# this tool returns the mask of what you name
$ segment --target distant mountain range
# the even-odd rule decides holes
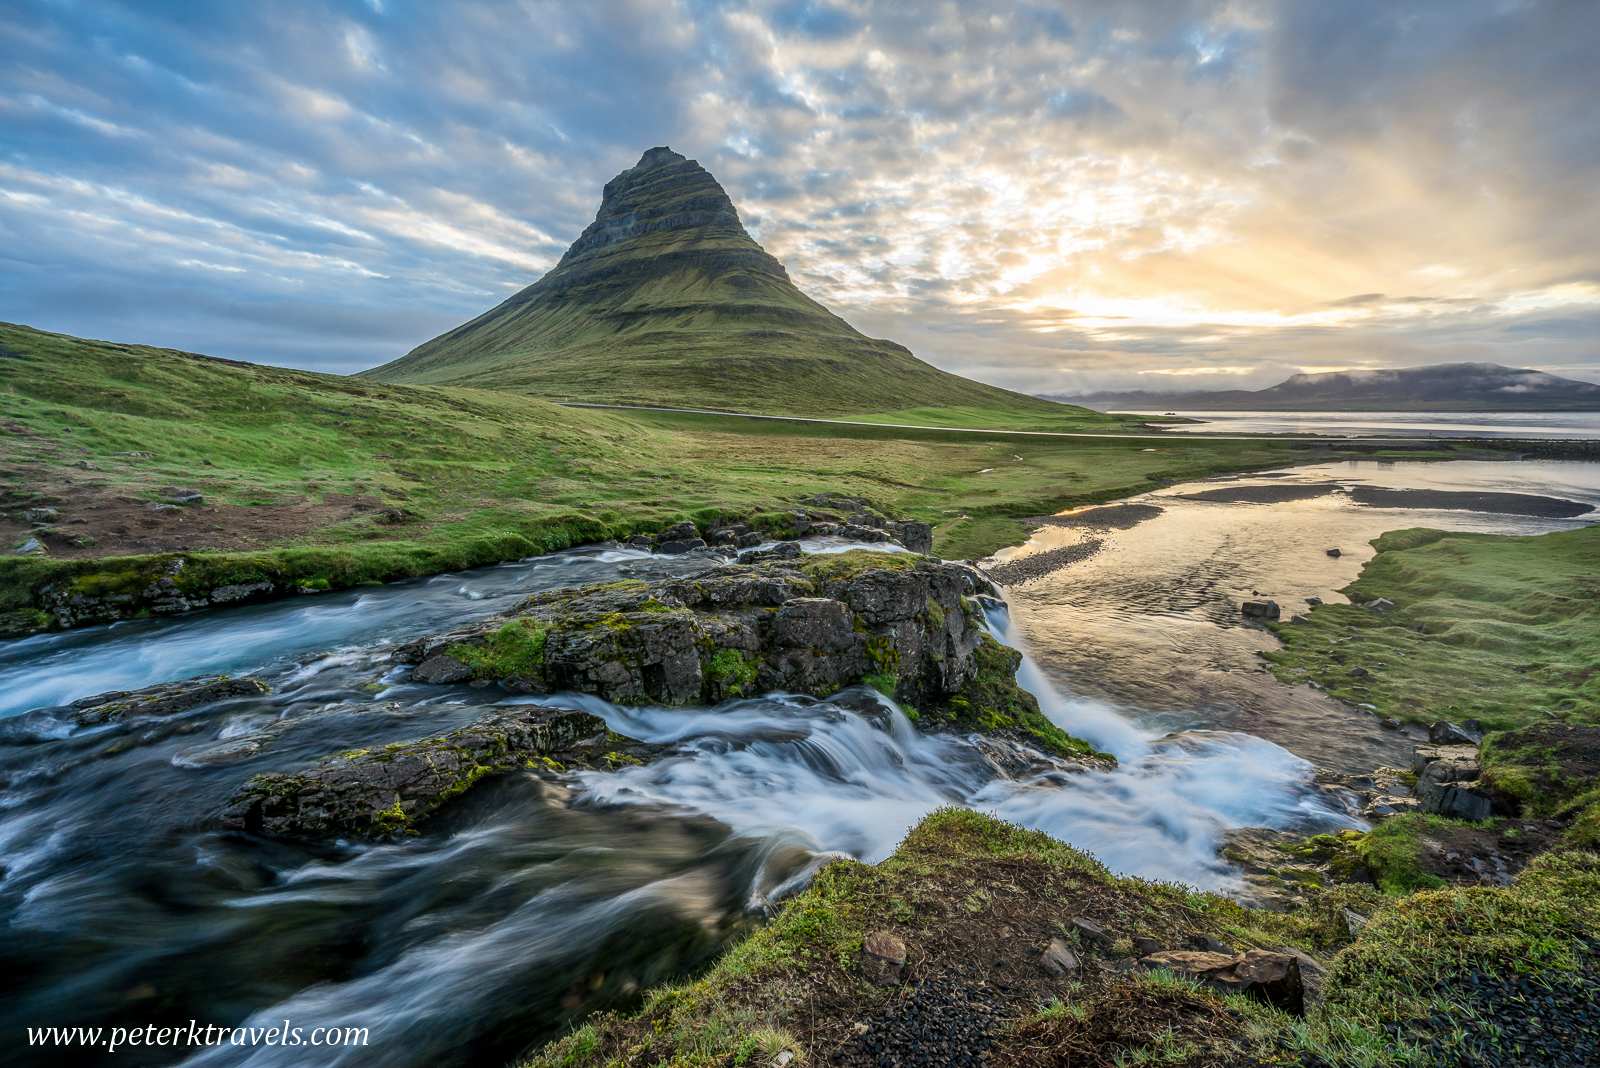
[[[895,342],[867,337],[795,286],[782,264],[751,238],[727,193],[706,169],[667,147],[656,147],[605,185],[598,214],[550,272],[506,301],[390,363],[360,373],[362,377],[395,383],[463,386],[515,392],[555,400],[820,416],[878,412],[921,407],[997,409],[1023,417],[1057,421],[1065,415],[1058,404],[963,378],[929,365]]]
[[[1494,364],[1460,363],[1401,369],[1297,374],[1272,387],[1255,391],[1236,390],[1193,393],[1166,393],[1146,391],[1104,392],[1075,395],[1041,395],[1048,399],[1105,411],[1116,409],[1191,411],[1247,410],[1252,411],[1600,411],[1600,385],[1557,377],[1537,370],[1509,368]]]

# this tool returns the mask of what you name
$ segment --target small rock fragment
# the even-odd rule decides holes
[[[1114,944],[1115,939],[1100,927],[1084,917],[1074,916],[1071,920],[1071,926],[1085,939],[1098,945],[1102,948],[1109,950]]]
[[[1189,944],[1196,949],[1217,954],[1236,955],[1236,951],[1229,946],[1210,934],[1190,933],[1187,937]]]
[[[1042,954],[1040,960],[1041,966],[1052,975],[1058,977],[1066,977],[1076,974],[1081,964],[1076,954],[1067,942],[1058,937],[1054,937]]]
[[[898,985],[907,956],[906,946],[902,940],[887,932],[868,932],[863,941],[862,973],[867,979],[879,985]]]

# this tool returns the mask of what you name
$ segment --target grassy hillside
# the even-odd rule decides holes
[[[1343,700],[1373,705],[1381,715],[1421,722],[1477,718],[1489,729],[1505,730],[1556,719],[1575,724],[1600,724],[1600,525],[1531,537],[1460,533],[1421,529],[1388,532],[1373,543],[1379,552],[1344,593],[1358,603],[1386,597],[1397,606],[1382,618],[1354,605],[1320,605],[1310,611],[1309,622],[1272,625],[1285,649],[1264,654],[1285,682],[1315,681]]]
[[[782,265],[749,237],[723,187],[697,163],[661,147],[607,184],[597,217],[549,273],[502,304],[362,377],[384,382],[497,389],[557,400],[819,416],[925,407],[968,406],[1025,413],[1031,428],[1058,429],[1063,423],[1106,422],[1106,417],[964,379],[924,363],[895,342],[868,338],[795,286]]]
[[[1041,438],[703,416],[572,409],[498,391],[406,386],[224,361],[168,350],[77,339],[7,324],[0,327],[0,487],[6,496],[0,531],[10,538],[0,562],[0,612],[28,609],[34,589],[54,575],[142,567],[180,552],[196,560],[249,560],[257,570],[339,586],[509,559],[694,518],[789,514],[799,498],[826,491],[865,497],[889,514],[924,518],[942,528],[935,552],[977,556],[1022,538],[1021,527],[1006,519],[1137,492],[1165,479],[1287,462],[1296,456],[1278,443]],[[41,504],[58,509],[44,557],[13,555],[34,531],[23,510]],[[144,509],[173,487],[199,490],[206,505],[157,515]]]

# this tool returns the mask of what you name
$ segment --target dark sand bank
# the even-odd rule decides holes
[[[1229,504],[1238,503],[1276,504],[1316,498],[1345,491],[1354,503],[1373,508],[1455,510],[1546,518],[1569,518],[1593,512],[1593,506],[1565,499],[1530,494],[1377,487],[1359,485],[1348,489],[1334,482],[1299,485],[1236,486],[1212,489],[1181,495],[1183,499]]]

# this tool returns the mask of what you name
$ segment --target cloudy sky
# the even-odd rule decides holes
[[[1294,372],[1482,360],[1600,381],[1600,9],[1593,0],[1176,0],[1034,3],[712,0],[215,0],[7,0],[0,4],[0,318],[58,331],[342,373],[385,362],[538,279],[594,215],[603,183],[653,145],[669,145],[706,165],[729,190],[753,234],[807,290],[871,335],[894,338],[937,365],[1028,392],[1261,387]]]

